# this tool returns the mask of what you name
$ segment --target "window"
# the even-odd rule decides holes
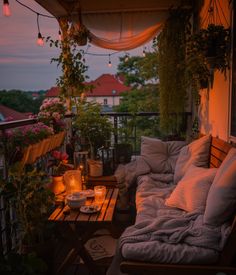
[[[108,102],[106,98],[104,98],[103,104],[106,105],[108,104]]]
[[[235,7],[235,3],[236,1],[234,1],[234,7],[233,26],[232,31],[233,29],[233,53],[232,72],[232,86],[231,105],[231,134],[230,132],[231,136],[232,136],[236,137],[236,35],[235,31],[236,25],[236,18]]]

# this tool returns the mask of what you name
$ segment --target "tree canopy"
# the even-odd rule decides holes
[[[30,92],[26,92],[18,90],[10,90],[8,91],[4,90],[0,90],[0,104],[6,106],[15,110],[23,113],[28,112],[35,114],[39,112],[39,109],[44,98],[44,93],[41,93],[39,97],[35,99],[33,99],[32,95]]]
[[[128,56],[120,57],[120,62],[118,66],[118,74],[122,75],[125,80],[125,84],[131,86],[132,88],[130,91],[122,93],[122,99],[119,106],[116,107],[116,111],[127,112],[153,112],[158,111],[158,74],[157,51],[148,52],[143,56],[134,56],[127,58]]]

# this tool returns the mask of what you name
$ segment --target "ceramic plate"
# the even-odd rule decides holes
[[[85,196],[89,198],[90,197],[94,197],[94,190],[90,189],[86,189],[88,190],[84,190],[80,192],[85,195]]]
[[[80,211],[83,213],[90,214],[98,212],[100,210],[99,206],[95,205],[85,205],[80,207]]]

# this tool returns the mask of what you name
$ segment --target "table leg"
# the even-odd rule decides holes
[[[101,271],[100,271],[99,267],[96,266],[92,258],[86,249],[84,245],[84,240],[80,235],[78,231],[71,225],[69,223],[68,229],[71,235],[70,235],[72,239],[74,248],[75,250],[82,259],[87,268],[88,268],[93,275],[101,275]]]

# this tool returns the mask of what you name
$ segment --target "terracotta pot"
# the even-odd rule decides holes
[[[63,176],[53,176],[52,178],[52,182],[48,186],[51,191],[56,195],[57,195],[65,191],[65,188]]]

